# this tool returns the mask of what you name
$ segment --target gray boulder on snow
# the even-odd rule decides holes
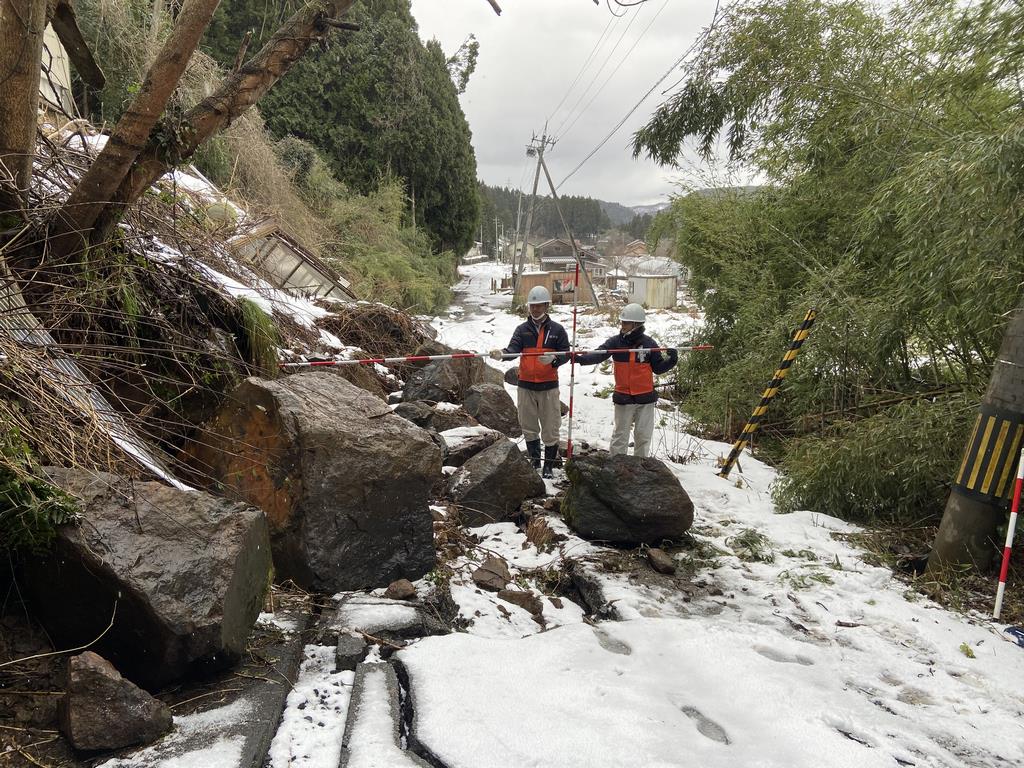
[[[205,431],[204,442],[191,448],[193,466],[219,482],[228,491],[267,511],[276,572],[279,579],[292,579],[303,588],[331,592],[384,586],[399,578],[417,579],[432,568],[435,561],[432,520],[428,505],[432,485],[440,475],[442,450],[426,431],[391,413],[383,402],[340,378],[314,371],[271,381],[250,378],[239,387],[213,423]]]
[[[470,527],[507,520],[516,514],[525,499],[545,495],[545,485],[530,461],[515,444],[506,439],[495,443],[471,458],[450,477],[447,488],[447,496],[459,505],[463,522]]]
[[[24,587],[31,596],[35,614],[58,647],[75,648],[100,640],[89,647],[111,661],[129,680],[152,689],[197,671],[220,668],[238,661],[260,610],[271,571],[267,521],[261,510],[201,492],[177,490],[157,482],[135,481],[104,473],[48,467],[48,480],[80,501],[83,524],[61,526],[49,555],[27,560]]]
[[[511,397],[502,385],[491,383],[474,384],[467,392],[464,402],[465,411],[483,425],[499,431],[509,437],[518,437],[523,434],[519,424],[517,408]]]
[[[571,486],[563,498],[561,510],[565,521],[584,538],[622,544],[643,544],[656,545],[666,540],[677,541],[692,525],[694,508],[691,500],[676,478],[664,463],[657,459],[622,455],[611,457],[604,453],[574,457],[565,468]]]

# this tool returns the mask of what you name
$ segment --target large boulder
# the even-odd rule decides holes
[[[385,387],[381,376],[372,368],[363,364],[350,364],[326,367],[321,370],[334,375],[340,376],[356,386],[386,401],[389,393],[398,387]]]
[[[469,527],[507,520],[514,516],[525,499],[544,495],[546,490],[544,483],[528,458],[510,440],[501,440],[471,458],[450,477],[447,488],[447,496],[459,505],[463,522]]]
[[[443,462],[445,466],[460,467],[465,464],[468,460],[490,446],[505,439],[500,432],[481,426],[462,427],[439,433],[446,446],[446,454]]]
[[[439,402],[462,403],[471,387],[476,384],[491,383],[499,385],[503,384],[503,374],[498,370],[488,365],[479,357],[433,361],[408,375],[403,397],[405,402],[420,400]],[[451,354],[447,347],[443,352],[430,351],[435,354]]]
[[[522,435],[517,409],[512,399],[501,384],[481,383],[470,387],[464,400],[465,411],[484,426],[497,430],[510,437],[518,437]]]
[[[664,463],[657,459],[622,455],[611,457],[603,453],[576,457],[567,463],[566,473],[571,485],[562,501],[562,514],[567,523],[584,538],[631,545],[642,544],[656,545],[666,540],[676,541],[692,526],[694,506],[676,478]]]
[[[226,491],[265,509],[269,520],[275,569],[279,579],[291,579],[303,588],[332,592],[385,586],[398,578],[417,579],[433,567],[435,558],[429,500],[431,486],[440,473],[442,450],[426,431],[391,413],[386,404],[337,376],[313,370],[272,381],[251,378],[242,384],[204,434],[203,442],[190,447],[192,465],[222,485]]]
[[[35,613],[59,648],[81,647],[99,639],[91,648],[113,662],[127,678],[150,689],[195,672],[222,668],[240,659],[270,579],[271,561],[266,517],[259,509],[199,492],[181,491],[156,482],[138,482],[103,473],[53,468],[45,470],[51,482],[80,500],[83,523],[60,527],[50,555],[28,561],[25,585],[32,597]]]
[[[172,716],[169,707],[122,677],[110,663],[97,654],[88,651],[69,659],[66,693],[59,705],[59,720],[61,730],[75,749],[86,751],[113,750],[131,746],[148,744],[172,729]]]

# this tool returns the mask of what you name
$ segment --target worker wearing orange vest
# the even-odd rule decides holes
[[[604,342],[598,349],[652,350],[637,352],[595,352],[575,355],[576,362],[582,365],[598,364],[612,356],[614,363],[615,389],[613,394],[614,412],[614,427],[609,449],[611,455],[627,453],[631,430],[634,435],[634,455],[644,457],[649,455],[654,426],[655,408],[658,398],[654,385],[654,375],[668,372],[676,366],[678,355],[676,349],[671,349],[664,355],[656,350],[659,346],[652,338],[644,334],[646,314],[641,305],[633,303],[625,306],[620,314],[621,332]]]
[[[535,285],[527,296],[528,319],[516,328],[508,346],[502,350],[493,350],[489,356],[499,361],[507,354],[529,353],[520,358],[518,375],[517,404],[520,425],[526,439],[527,452],[536,468],[541,467],[541,442],[544,447],[543,477],[553,477],[553,468],[561,465],[559,454],[559,436],[561,421],[558,374],[557,368],[569,360],[569,354],[558,355],[554,352],[568,352],[570,347],[568,336],[563,326],[551,320],[548,314],[551,298],[547,288]]]

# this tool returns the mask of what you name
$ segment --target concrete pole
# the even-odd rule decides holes
[[[1024,434],[1024,304],[1011,314],[990,380],[954,482],[928,564],[929,569],[958,564],[970,564],[981,570],[989,569],[1000,548],[996,530],[1004,521],[1012,487],[1016,461]]]

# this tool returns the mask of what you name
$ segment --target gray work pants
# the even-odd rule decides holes
[[[614,428],[609,450],[610,455],[625,454],[628,447],[631,429],[634,433],[634,455],[640,457],[648,457],[653,434],[656,407],[654,403],[648,404],[628,404],[624,405],[616,404],[614,408]]]
[[[526,440],[531,441],[540,438],[545,446],[557,445],[559,441],[559,434],[561,419],[559,388],[540,391],[517,387],[517,403],[519,422]]]

